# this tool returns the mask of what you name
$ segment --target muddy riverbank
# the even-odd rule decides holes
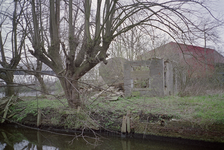
[[[139,135],[143,137],[150,136],[168,137],[204,141],[224,143],[224,127],[223,118],[224,114],[223,103],[224,95],[218,96],[209,97],[198,98],[182,99],[174,97],[170,97],[163,99],[157,99],[153,98],[149,99],[145,99],[141,98],[128,100],[124,99],[120,99],[116,101],[107,101],[103,100],[92,103],[78,110],[69,108],[66,103],[66,99],[54,99],[54,97],[38,97],[15,98],[9,103],[7,116],[5,115],[5,104],[2,110],[0,116],[6,116],[4,124],[11,123],[15,123],[33,127],[37,127],[37,123],[39,129],[53,129],[97,132],[95,133],[106,132],[121,135],[121,129],[125,115],[127,118],[127,112],[131,113],[128,116],[130,120],[130,133],[122,133],[123,135],[127,135],[129,137],[139,137]],[[209,105],[210,111],[204,111]],[[214,116],[209,118],[210,115]],[[210,101],[212,99],[212,104]]]
[[[145,120],[140,117],[131,120],[131,133],[121,133],[122,120],[122,116],[119,116],[115,119],[116,114],[112,112],[107,112],[107,117],[114,118],[113,122],[109,122],[107,118],[100,117],[101,115],[94,113],[88,115],[92,117],[87,117],[81,113],[77,114],[76,112],[72,113],[72,111],[66,112],[62,115],[58,111],[53,109],[49,110],[47,109],[42,110],[41,123],[38,129],[61,131],[81,131],[90,132],[103,133],[118,135],[122,134],[123,136],[125,135],[128,137],[140,137],[144,138],[148,136],[168,137],[203,141],[216,142],[224,143],[224,125],[222,124],[203,125],[198,125],[191,122],[184,121],[180,119],[172,119],[172,117],[163,116],[161,120],[159,116],[150,114],[150,117],[146,118],[149,120]],[[27,126],[36,127],[37,123],[37,116],[31,113],[30,113],[20,121],[18,125],[22,124]],[[6,121],[6,123],[16,123],[14,122]]]

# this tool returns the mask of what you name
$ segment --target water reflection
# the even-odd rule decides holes
[[[56,148],[52,146],[48,146],[42,145],[42,147],[38,147],[37,145],[33,144],[26,140],[21,141],[20,143],[16,143],[12,146],[8,145],[5,143],[4,144],[0,143],[0,149],[2,150],[6,149],[5,150],[9,149],[20,150],[27,150],[25,149],[30,150],[40,150],[38,149],[47,150],[59,150],[59,148]]]
[[[135,139],[122,139],[118,137],[111,137],[101,138],[101,140],[96,147],[87,143],[86,140],[89,142],[94,144],[95,140],[93,139],[87,138],[84,141],[83,138],[75,139],[74,140],[74,136],[67,136],[32,130],[24,128],[20,128],[0,126],[0,150],[151,150],[149,149],[158,150],[186,150],[209,149],[216,149],[214,148],[201,145],[186,145],[180,144],[173,142],[166,142],[149,140]]]

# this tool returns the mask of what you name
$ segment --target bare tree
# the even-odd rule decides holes
[[[112,57],[123,57],[129,60],[134,60],[138,54],[149,49],[150,45],[148,41],[149,41],[149,36],[140,30],[136,28],[135,28],[119,36],[112,42],[108,52],[111,53]]]
[[[186,14],[191,13],[190,9],[186,9],[186,5],[200,6],[206,10],[206,8],[203,4],[196,1],[170,1],[160,2],[156,0],[154,1],[141,1],[139,0],[131,1],[105,0],[106,1],[99,0],[94,4],[89,0],[66,1],[54,0],[48,1],[32,0],[32,23],[33,31],[31,28],[32,34],[32,41],[33,50],[29,50],[31,54],[50,67],[58,76],[63,88],[70,107],[76,108],[82,105],[79,95],[79,89],[78,80],[85,74],[99,63],[102,61],[106,64],[107,63],[106,58],[109,56],[107,52],[112,41],[116,37],[132,29],[137,26],[150,26],[156,29],[164,32],[173,38],[178,34],[182,34],[186,36],[191,32],[191,27],[196,27],[197,25]],[[46,16],[36,15],[37,5],[42,5],[47,14],[49,14],[49,20]],[[45,40],[49,42],[46,46],[41,42],[40,37],[42,31],[45,31]],[[44,28],[43,24],[40,24],[44,21],[48,21],[44,24],[48,26]],[[68,38],[63,39],[61,34],[65,34]],[[60,52],[60,43],[62,48],[63,54]],[[134,20],[130,21],[129,18],[133,16]],[[65,56],[65,61],[63,61],[62,56]],[[45,2],[45,6],[41,4]],[[66,28],[62,28],[64,24]],[[201,29],[197,28],[199,32]]]
[[[40,75],[43,75],[42,70],[42,65],[43,65],[41,61],[37,59],[36,58],[36,62],[34,62],[34,60],[29,59],[29,57],[26,52],[26,48],[24,46],[24,55],[25,53],[24,59],[21,59],[21,61],[23,64],[21,67],[23,71],[27,74],[35,76],[35,77],[38,81],[40,85],[40,90],[42,94],[49,94],[49,92],[42,76]]]
[[[120,35],[113,40],[113,42],[112,42],[108,52],[109,52],[111,57],[123,57],[127,59],[128,60],[132,60],[130,61],[137,59],[137,56],[150,50],[160,46],[163,45],[168,42],[168,38],[166,35],[159,32],[157,33],[154,32],[154,28],[152,27],[146,27],[137,26],[129,31]]]
[[[25,19],[28,27],[29,27],[29,31],[31,36],[28,36],[29,39],[35,48],[43,48],[44,43],[45,45],[44,38],[44,34],[42,20],[40,20],[41,16],[43,12],[41,6],[42,6],[38,0],[36,8],[30,9],[29,7],[31,6],[28,4],[27,3],[26,7],[25,11],[22,12]],[[47,88],[41,73],[42,69],[42,63],[39,58],[36,58],[36,60],[33,59],[36,57],[29,59],[29,54],[27,54],[27,50],[26,46],[29,48],[27,45],[29,45],[29,41],[28,44],[26,45],[24,45],[24,59],[22,59],[23,67],[24,72],[25,72],[30,75],[34,75],[35,77],[38,81],[40,85],[41,91],[44,94],[49,94],[49,92]],[[29,21],[33,21],[36,21],[34,22],[33,23],[34,27],[32,25]],[[29,11],[34,11],[31,13],[36,14],[33,16],[32,14],[30,15],[31,12]],[[32,28],[34,28],[34,33],[33,34]],[[35,18],[32,20],[31,19],[33,17]],[[33,7],[34,7],[34,5],[30,5]]]
[[[10,11],[11,6],[7,5],[5,6],[9,9],[4,10],[6,11],[1,12],[2,18],[0,26],[1,29],[0,34],[0,46],[1,56],[0,63],[2,67],[1,69],[0,67],[0,78],[7,84],[5,92],[5,96],[10,96],[14,94],[13,81],[14,76],[14,72],[21,59],[21,53],[27,32],[26,31],[26,27],[24,28],[20,28],[23,23],[21,17],[25,3],[20,3],[17,1],[15,1],[11,3],[14,5],[14,9],[12,15],[9,13]],[[9,40],[10,36],[11,34],[11,49],[7,49],[9,45],[6,45],[10,43],[6,41]],[[4,30],[4,35],[2,35],[2,29],[4,25],[4,22],[6,25],[4,26],[8,26]]]

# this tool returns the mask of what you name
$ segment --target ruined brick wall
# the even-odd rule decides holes
[[[127,60],[123,58],[119,57],[116,57],[108,59],[108,63],[106,65],[103,63],[100,64],[99,69],[99,74],[103,79],[106,84],[110,86],[116,86],[120,84],[123,84],[124,78],[124,64]]]
[[[164,94],[164,60],[155,58],[145,61],[130,61],[125,63],[124,66],[124,82],[125,96],[129,97],[130,96],[144,96],[142,95],[149,96],[163,96]]]
[[[177,94],[177,78],[174,67],[173,63],[167,59],[164,63],[164,59],[154,58],[151,59],[143,61],[127,61],[124,65],[124,83],[125,95],[126,97],[135,96],[158,96],[173,95]]]

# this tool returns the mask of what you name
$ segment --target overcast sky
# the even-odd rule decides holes
[[[224,0],[219,0],[219,5],[216,6],[218,12],[220,12],[220,15],[224,21]],[[224,27],[222,27],[222,35],[224,41]]]
[[[209,5],[210,2],[211,6],[210,6],[213,12],[213,15],[214,13],[216,17],[221,20],[224,20],[224,0],[205,0],[208,2],[205,2]],[[223,27],[221,27],[220,31],[220,35],[222,38],[224,43],[224,25]]]
[[[212,12],[213,15],[214,13],[214,16],[221,20],[224,20],[224,0],[201,0],[204,1],[206,6],[210,7],[210,8]],[[219,28],[218,32],[221,39],[222,39],[223,44],[222,48],[223,46],[222,50],[224,53],[224,26],[220,28]],[[93,0],[93,3],[97,1],[98,0]],[[203,45],[202,43],[201,47]],[[161,1],[163,0],[161,0],[159,0]],[[167,0],[164,0],[165,1]]]
[[[211,5],[212,10],[214,10],[214,13],[217,18],[224,21],[224,0],[205,0],[208,2],[206,3],[212,3],[214,1],[214,3],[215,4]],[[219,35],[221,39],[222,43],[220,47],[216,49],[218,51],[224,55],[224,25],[221,27],[220,27],[218,31],[219,31]]]

